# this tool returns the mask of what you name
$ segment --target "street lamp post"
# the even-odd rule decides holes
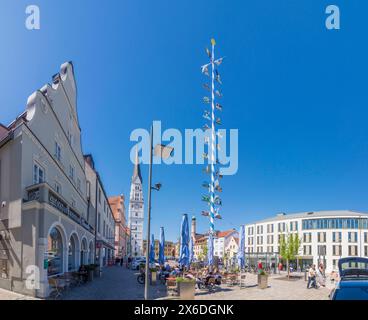
[[[147,233],[146,248],[146,252],[145,259],[146,257],[145,274],[145,289],[144,294],[145,300],[149,299],[148,285],[149,277],[149,255],[150,241],[150,237],[151,229],[150,231],[151,215],[151,193],[152,189],[158,191],[160,190],[162,185],[158,183],[152,186],[152,172],[153,150],[153,127],[151,124],[150,135],[150,156],[149,169],[148,192],[148,202]],[[155,151],[155,155],[162,158],[166,158],[170,157],[174,149],[170,147],[163,145],[157,145]],[[161,152],[158,154],[156,153]]]
[[[148,213],[147,230],[146,251],[146,255],[145,276],[145,290],[144,297],[145,295],[145,300],[148,300],[148,287],[149,273],[148,275],[149,269],[149,259],[150,237],[150,231],[151,209],[151,196],[152,186],[151,182],[152,178],[152,170],[153,148],[152,146],[153,142],[153,128],[151,125],[150,136],[150,156],[149,171],[148,192]]]

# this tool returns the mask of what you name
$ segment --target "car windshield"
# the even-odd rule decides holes
[[[368,276],[368,262],[366,261],[346,261],[342,263],[341,264],[341,276],[344,278],[367,278]]]
[[[341,270],[344,271],[348,270],[349,269],[354,269],[367,270],[368,272],[368,264],[367,262],[353,261],[346,261],[341,264]]]
[[[336,289],[335,300],[368,300],[368,287],[354,287],[352,288],[345,288],[337,290]]]

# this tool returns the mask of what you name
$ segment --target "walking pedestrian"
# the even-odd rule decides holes
[[[311,281],[310,273],[309,273],[311,266],[307,266],[305,271],[307,275],[307,281],[308,279],[307,285],[307,289],[311,288],[310,287]]]
[[[319,285],[325,287],[326,283],[325,285],[325,274],[324,267],[323,263],[320,263],[317,271],[316,274],[318,282]]]
[[[127,260],[127,268],[130,268],[132,259],[130,255]]]
[[[309,285],[308,289],[312,287],[316,289],[318,289],[316,279],[316,269],[314,263],[309,270],[310,283],[310,287]]]
[[[120,261],[120,266],[123,267],[123,263],[124,261],[123,256],[121,256]]]
[[[257,268],[258,266],[258,272],[261,272],[263,269],[263,265],[260,259],[258,262]]]

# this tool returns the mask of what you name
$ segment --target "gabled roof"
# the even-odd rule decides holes
[[[9,132],[8,128],[3,125],[0,122],[0,141],[2,141],[9,133]]]
[[[217,234],[217,238],[221,238],[226,237],[235,232],[238,232],[234,229],[229,230],[220,232]]]

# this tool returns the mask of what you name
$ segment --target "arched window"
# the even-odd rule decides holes
[[[88,251],[87,246],[87,242],[85,238],[82,240],[81,255],[81,265],[86,265],[88,263],[87,258],[88,258],[87,255]]]
[[[58,274],[63,273],[63,243],[61,234],[59,230],[55,227],[54,227],[48,236],[48,249],[46,253],[46,258],[48,262],[48,276],[52,276]]]
[[[94,245],[92,241],[91,241],[89,245],[89,262],[90,264],[94,264],[95,263],[94,258]]]
[[[75,234],[73,234],[70,239],[69,243],[68,252],[68,271],[73,271],[77,269],[78,268],[77,261],[78,245],[78,241]]]

